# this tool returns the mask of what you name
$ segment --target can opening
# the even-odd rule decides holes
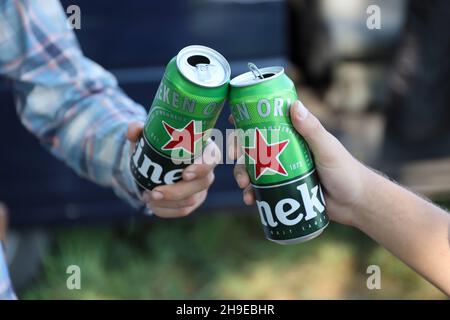
[[[275,75],[274,73],[266,73],[262,75],[264,76],[263,77],[264,79],[269,78]]]
[[[191,66],[195,67],[200,64],[210,64],[210,58],[209,60],[206,56],[200,55],[193,55],[188,58],[187,61]]]
[[[253,63],[249,63],[248,66],[250,71],[241,74],[235,77],[230,81],[230,85],[234,87],[244,87],[254,85],[262,82],[269,81],[279,76],[284,74],[284,68],[280,66],[266,67],[259,70]]]

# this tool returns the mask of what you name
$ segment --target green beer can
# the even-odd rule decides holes
[[[230,67],[227,61],[221,54],[210,48],[198,45],[192,45],[182,49],[168,64],[149,111],[142,135],[139,139],[130,161],[131,171],[140,190],[150,190],[159,185],[171,184],[181,179],[183,169],[201,155],[203,149],[208,142],[211,130],[214,126],[223,106],[228,93],[230,74]]]
[[[292,244],[307,241],[320,235],[329,222],[326,214],[324,197],[312,155],[306,142],[296,131],[291,122],[289,108],[298,99],[294,84],[284,72],[283,67],[271,67],[259,69],[253,64],[249,64],[250,71],[233,78],[230,82],[230,90],[229,103],[238,133],[246,168],[256,195],[256,202],[266,237],[270,240],[282,244]]]

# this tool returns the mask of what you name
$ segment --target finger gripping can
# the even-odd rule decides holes
[[[297,132],[291,123],[289,109],[292,103],[298,99],[294,83],[286,76],[282,67],[269,67],[258,70],[254,65],[249,64],[251,71],[240,75],[231,80],[229,102],[242,147],[242,152],[252,185],[256,195],[256,203],[266,236],[269,240],[282,244],[292,244],[309,240],[319,235],[329,223],[326,213],[324,197],[312,155],[306,142]]]
[[[174,183],[182,178],[182,170],[196,158],[201,156],[204,146],[208,143],[211,130],[214,126],[227,96],[230,76],[230,66],[224,57],[214,50],[204,46],[194,45],[183,48],[168,64],[149,111],[142,135],[139,139],[131,158],[130,163],[131,172],[140,190],[146,189],[150,190],[159,185]]]

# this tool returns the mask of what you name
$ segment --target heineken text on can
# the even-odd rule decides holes
[[[136,182],[141,190],[146,189],[150,190],[159,185],[171,184],[181,179],[182,170],[197,157],[201,155],[202,149],[208,141],[210,129],[214,127],[228,93],[230,70],[229,64],[221,54],[209,48],[203,46],[193,45],[182,49],[168,64],[155,96],[145,124],[143,134],[139,139],[130,161],[131,170]]]
[[[306,241],[319,235],[327,225],[329,221],[325,210],[325,203],[322,191],[311,153],[304,139],[297,133],[290,120],[289,109],[291,105],[297,98],[296,90],[292,81],[286,76],[282,67],[269,67],[258,70],[255,65],[249,64],[251,71],[240,75],[232,79],[230,83],[230,105],[243,149],[243,155],[248,173],[257,198],[256,203],[267,239],[283,244],[290,244]]]

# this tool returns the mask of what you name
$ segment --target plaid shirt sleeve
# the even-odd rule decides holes
[[[0,300],[15,300],[16,296],[13,290],[9,277],[6,260],[4,255],[2,243],[0,241]]]
[[[127,125],[133,121],[144,121],[146,116],[144,108],[135,103],[120,90],[114,77],[100,66],[83,55],[73,32],[67,25],[65,13],[57,0],[5,0],[0,2],[0,75],[12,80],[16,101],[17,112],[26,128],[35,134],[44,145],[57,157],[63,160],[79,174],[101,185],[113,188],[116,193],[135,207],[139,206],[138,193],[129,168],[129,143],[126,139]]]

